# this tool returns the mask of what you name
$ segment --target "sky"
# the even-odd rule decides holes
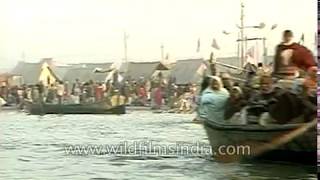
[[[42,58],[51,58],[64,63],[121,61],[124,57],[124,32],[128,33],[127,46],[128,59],[134,61],[152,61],[161,59],[161,43],[164,47],[164,53],[169,55],[169,59],[181,59],[199,57],[208,57],[211,51],[214,51],[216,57],[237,56],[237,42],[238,30],[236,24],[240,24],[240,0],[0,0],[0,69],[11,68],[19,61],[37,62]],[[264,22],[267,26],[261,30],[246,30],[247,37],[267,37],[268,54],[272,55],[276,45],[281,39],[281,32],[286,29],[292,29],[298,41],[303,32],[305,36],[305,45],[313,51],[315,48],[314,41],[317,30],[317,6],[315,0],[243,0],[245,7],[245,25],[251,26]],[[211,42],[215,38],[221,50],[212,50]],[[196,52],[198,39],[200,39],[200,52]],[[271,31],[270,27],[274,24],[278,24],[277,28]],[[223,30],[230,32],[229,35],[222,34]]]

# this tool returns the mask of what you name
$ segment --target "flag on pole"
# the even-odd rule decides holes
[[[256,52],[256,48],[253,46],[249,48],[246,53],[246,63],[255,64],[257,64],[258,60],[257,62]]]
[[[214,49],[220,50],[220,48],[217,43],[216,39],[214,38],[212,42],[211,47],[216,48]]]
[[[222,31],[223,34],[227,35],[231,34],[230,33],[224,30],[225,31]]]
[[[299,43],[300,44],[302,44],[303,46],[304,42],[304,33],[302,33]]]
[[[247,50],[246,55],[252,58],[254,58],[255,53],[255,49],[253,45],[252,47],[251,47]]]
[[[196,52],[200,52],[200,37],[197,42],[197,48]]]
[[[271,30],[274,30],[277,26],[277,24],[273,24],[275,25],[272,25]]]
[[[202,63],[200,67],[198,68],[197,73],[201,76],[203,76],[207,70],[207,65],[203,63]]]

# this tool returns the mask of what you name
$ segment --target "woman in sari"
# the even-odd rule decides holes
[[[199,117],[209,121],[224,121],[224,114],[226,103],[229,97],[229,93],[223,86],[223,84],[220,78],[216,76],[211,76],[211,82],[209,87],[205,89],[202,93],[199,110]]]

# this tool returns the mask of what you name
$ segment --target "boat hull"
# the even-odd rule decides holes
[[[51,114],[124,114],[126,113],[126,109],[124,105],[122,106],[118,106],[110,108],[105,108],[100,105],[89,105],[73,104],[69,105],[49,104],[34,104],[30,103],[26,105],[26,111],[30,114],[36,115]]]
[[[266,126],[254,125],[224,125],[209,121],[205,120],[204,125],[210,144],[214,152],[219,152],[219,148],[223,146],[225,147],[229,145],[236,147],[247,147],[249,146],[252,150],[252,146],[258,146],[264,143],[267,143],[271,141],[275,138],[279,137],[295,129],[302,124],[275,125],[275,124]],[[313,128],[289,142],[281,145],[258,156],[254,157],[256,159],[264,159],[276,161],[287,161],[306,164],[317,164],[317,145],[316,128]],[[252,159],[252,156],[247,156],[243,155],[244,159]]]

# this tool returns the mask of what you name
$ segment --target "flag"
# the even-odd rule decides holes
[[[248,57],[254,58],[255,52],[255,47],[253,46],[247,50],[246,55],[246,56],[250,56]]]
[[[246,63],[255,64],[257,64],[258,60],[257,62],[256,52],[256,48],[253,46],[247,50],[246,55]]]
[[[203,76],[207,70],[207,65],[203,63],[202,63],[200,67],[198,68],[197,73],[201,76]]]
[[[299,43],[300,44],[304,44],[304,33],[302,33]]]
[[[217,43],[216,39],[214,38],[212,42],[211,48],[212,47],[216,49],[219,50],[220,48]]]
[[[275,25],[272,25],[271,30],[274,30],[277,26],[277,24],[273,24]]]
[[[230,33],[224,30],[222,33],[226,35],[229,35]]]
[[[197,42],[197,48],[196,52],[200,52],[200,37]]]

